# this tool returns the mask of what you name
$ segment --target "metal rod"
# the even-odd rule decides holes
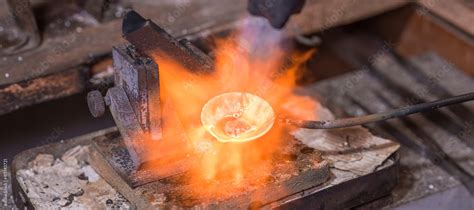
[[[287,119],[286,122],[292,125],[303,128],[312,129],[324,129],[339,128],[348,127],[381,121],[383,121],[394,118],[432,110],[451,105],[456,104],[474,100],[474,92],[456,96],[431,102],[423,103],[401,108],[385,112],[363,116],[348,118],[339,119],[327,121],[313,121],[297,120]]]

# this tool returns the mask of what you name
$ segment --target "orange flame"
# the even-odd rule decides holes
[[[156,54],[153,58],[159,65],[161,96],[163,111],[163,117],[164,141],[173,142],[168,146],[156,148],[156,152],[160,154],[164,150],[180,150],[184,154],[194,154],[199,157],[196,165],[191,172],[190,183],[203,190],[198,192],[210,196],[227,195],[245,190],[249,185],[257,186],[269,181],[264,179],[272,172],[271,156],[278,152],[284,134],[288,133],[288,128],[276,122],[272,129],[265,135],[257,140],[241,144],[217,142],[201,125],[200,116],[203,105],[214,96],[229,92],[244,92],[256,95],[267,101],[272,107],[276,115],[282,115],[296,117],[306,116],[300,113],[314,113],[315,104],[301,103],[292,104],[290,110],[285,105],[288,100],[297,96],[293,94],[298,69],[314,52],[295,52],[280,44],[282,40],[280,32],[266,32],[259,35],[260,30],[246,26],[228,38],[215,41],[215,54],[214,72],[210,74],[196,74],[185,68],[178,62]],[[178,137],[180,133],[187,133],[186,139]],[[208,184],[211,182],[222,184],[218,185]],[[291,110],[300,110],[294,114]],[[253,179],[248,179],[249,173]],[[268,36],[264,40],[261,36]]]

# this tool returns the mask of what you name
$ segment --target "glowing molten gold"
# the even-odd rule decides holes
[[[233,92],[225,93],[214,97],[207,102],[202,109],[201,114],[201,121],[206,130],[220,142],[244,142],[254,140],[262,136],[270,130],[273,125],[275,117],[274,112],[270,104],[263,99],[255,95],[249,93]]]

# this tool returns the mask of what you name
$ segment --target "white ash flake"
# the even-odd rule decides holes
[[[26,193],[36,210],[37,209],[130,209],[131,207],[128,201],[100,177],[95,171],[87,162],[88,156],[87,156],[89,148],[86,146],[77,146],[64,153],[61,157],[56,159],[50,154],[40,154],[33,160],[28,163],[28,167],[17,171],[16,175],[21,187]]]
[[[400,146],[396,143],[373,135],[366,129],[360,126],[345,128],[324,130],[326,129],[299,129],[291,133],[294,137],[310,147],[322,152],[323,158],[329,162],[333,168],[345,171],[349,171],[359,176],[361,176],[372,172],[386,160],[386,158],[396,151]],[[313,120],[333,120],[334,116],[329,110],[319,105],[317,111],[314,115]]]

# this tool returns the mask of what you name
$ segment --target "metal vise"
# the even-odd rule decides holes
[[[130,11],[125,16],[122,27],[123,37],[131,43],[121,46],[117,46],[112,49],[115,87],[109,88],[104,98],[98,90],[89,92],[87,98],[89,108],[92,115],[98,117],[103,115],[107,105],[110,110],[133,162],[137,168],[145,162],[152,161],[160,156],[154,155],[163,151],[150,151],[149,144],[154,143],[158,144],[164,141],[173,141],[164,138],[161,118],[164,106],[160,103],[160,90],[159,65],[150,57],[158,55],[162,55],[180,62],[184,66],[191,71],[207,71],[212,69],[211,59],[187,40],[178,41],[164,30],[151,21],[145,19],[134,11]],[[141,139],[135,137],[140,135],[149,137]],[[140,141],[152,141],[145,144]]]

